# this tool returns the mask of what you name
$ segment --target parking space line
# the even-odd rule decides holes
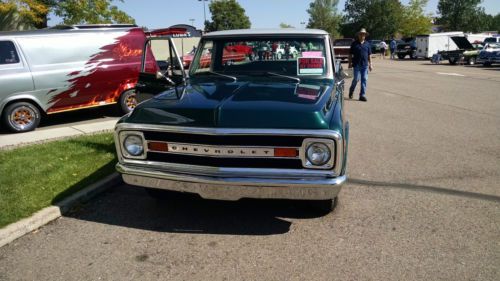
[[[465,75],[460,74],[456,73],[452,73],[440,72],[436,72],[437,74],[442,75],[454,76],[465,77]]]

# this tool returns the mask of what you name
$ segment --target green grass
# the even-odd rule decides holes
[[[116,162],[114,143],[111,133],[77,137],[71,139],[29,146],[7,151],[0,151],[0,228],[31,215],[37,211],[60,201],[67,196],[112,173]]]

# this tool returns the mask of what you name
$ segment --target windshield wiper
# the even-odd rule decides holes
[[[236,82],[237,81],[237,77],[227,75],[212,71],[206,71],[209,73],[221,76],[222,77],[228,78],[233,80],[233,82]]]
[[[276,76],[290,79],[296,81],[298,83],[302,82],[301,81],[300,78],[291,76],[283,75],[278,73],[270,72],[265,73],[267,74]]]

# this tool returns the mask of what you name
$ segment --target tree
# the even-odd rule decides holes
[[[209,9],[212,15],[212,21],[205,21],[205,31],[229,30],[230,29],[246,29],[251,27],[251,23],[248,16],[245,13],[245,11],[236,0],[220,0],[216,1],[212,1],[209,5]]]
[[[430,15],[424,15],[424,8],[427,4],[429,0],[410,0],[409,4],[403,8],[403,17],[402,21],[398,31],[404,36],[409,37],[413,37],[419,34],[430,34],[432,27],[432,19]]]
[[[10,30],[15,29],[20,29],[20,26],[32,26],[36,28],[43,28],[47,27],[48,17],[49,13],[53,12],[62,18],[64,24],[102,23],[135,23],[134,19],[129,16],[115,6],[111,4],[112,0],[88,0],[84,1],[78,0],[5,0],[0,3],[0,16],[5,20],[6,16],[16,20],[17,22],[10,25]],[[117,0],[122,2],[125,0]]]
[[[111,0],[93,0],[89,1],[73,0],[67,0],[61,1],[54,8],[55,15],[62,17],[64,24],[79,24],[118,23],[135,23],[135,20],[123,11],[119,10],[117,6],[111,5]],[[122,2],[124,0],[118,0]]]
[[[353,36],[356,31],[363,27],[367,29],[371,38],[390,38],[396,34],[403,19],[403,6],[399,0],[347,0],[344,9],[345,13],[344,18],[343,30],[350,33],[344,33],[344,35]]]
[[[7,28],[2,28],[2,30],[14,30],[23,29],[26,27],[42,28],[47,26],[47,18],[50,8],[51,1],[27,0],[8,0],[0,2],[0,14],[3,20],[13,20],[7,25],[3,26]]]
[[[479,7],[481,0],[439,0],[437,9],[439,14],[438,23],[447,31],[453,31],[476,32],[484,28],[484,21],[480,21],[485,14],[484,9],[485,8]]]
[[[497,13],[492,19],[490,26],[487,30],[494,31],[500,32],[500,13]]]
[[[280,28],[295,28],[295,27],[289,24],[284,23],[280,23]]]
[[[337,11],[337,7],[339,0],[316,0],[310,4],[309,8],[307,11],[310,16],[307,27],[310,28],[315,28],[324,30],[331,34],[331,36],[335,37],[339,37],[339,29],[342,18],[340,14],[339,15]]]

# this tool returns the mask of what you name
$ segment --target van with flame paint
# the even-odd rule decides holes
[[[83,26],[65,26],[53,29],[18,32],[0,32],[0,111],[2,126],[13,132],[24,132],[34,130],[38,125],[42,115],[50,114],[80,109],[114,104],[126,114],[136,106],[135,89],[141,66],[142,50],[146,41],[146,36],[142,29],[134,25],[85,25]],[[147,67],[156,68],[155,58],[151,54],[147,58]]]

